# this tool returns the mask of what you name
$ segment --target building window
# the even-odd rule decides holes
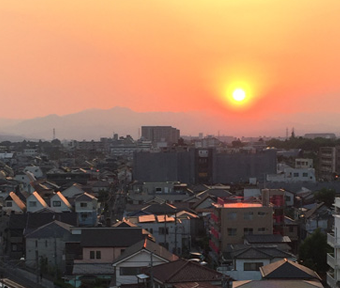
[[[231,212],[227,213],[227,219],[230,220],[235,220],[237,217],[237,213],[235,212]]]
[[[120,275],[123,276],[129,276],[134,275],[134,276],[141,273],[142,267],[120,267]]]
[[[294,178],[295,177],[299,177],[299,173],[298,172],[294,172],[296,173],[293,173]]]
[[[48,242],[49,241],[45,240],[45,247],[48,247]]]
[[[292,233],[294,232],[294,226],[289,226],[289,232]]]
[[[237,230],[236,228],[229,228],[227,229],[228,233],[228,236],[236,236]]]
[[[90,259],[95,259],[95,251],[90,251]]]
[[[37,203],[34,201],[29,201],[29,207],[37,207]]]
[[[253,233],[253,228],[244,228],[244,235],[252,235]]]
[[[259,228],[258,227],[258,232],[265,232],[267,230],[263,227]]]
[[[262,217],[267,215],[267,213],[262,211],[259,211],[258,214],[258,216]]]
[[[245,212],[244,215],[244,220],[252,220],[253,218],[253,212]]]
[[[101,251],[96,251],[96,259],[101,259]]]
[[[61,205],[61,201],[53,201],[53,207],[60,207]]]
[[[263,266],[263,262],[256,262],[254,263],[244,263],[244,271],[259,271],[259,268]]]
[[[6,207],[12,207],[12,202],[11,201],[7,201],[6,203]]]
[[[159,230],[159,235],[169,234],[169,232],[168,227],[164,228],[166,227],[160,227]]]
[[[87,207],[87,203],[83,202],[81,202],[80,205],[80,207],[84,208]]]
[[[308,177],[308,173],[304,172],[303,175],[303,177]]]

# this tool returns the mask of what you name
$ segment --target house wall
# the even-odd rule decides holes
[[[45,208],[34,196],[33,194],[26,199],[26,202],[27,212],[35,212],[40,210],[44,208]]]
[[[85,262],[106,263],[113,262],[117,257],[121,255],[122,251],[126,248],[103,247],[84,247],[83,250],[83,261]],[[100,251],[101,257],[100,259],[96,259],[96,251]],[[90,256],[91,251],[94,251],[95,255],[95,259],[91,259]]]
[[[50,206],[54,211],[61,212],[67,212],[72,210],[66,205],[64,201],[63,202],[57,194],[55,194],[55,195],[51,197],[50,202]],[[57,201],[60,202],[60,206],[56,206],[56,203],[53,202]]]
[[[37,267],[38,262],[40,266],[41,257],[47,258],[49,266],[54,266],[57,264],[63,271],[65,267],[65,263],[62,257],[63,257],[65,244],[61,239],[57,238],[26,238],[26,245],[25,262],[26,266],[33,268]],[[56,259],[55,257],[56,254]]]

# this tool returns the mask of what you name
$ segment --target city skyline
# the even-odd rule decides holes
[[[310,3],[304,0],[297,3],[274,3],[268,0],[252,1],[247,0],[233,1],[178,1],[162,2],[154,1],[140,2],[118,1],[49,1],[33,0],[27,1],[4,2],[0,10],[0,24],[3,43],[0,48],[0,93],[3,104],[0,108],[0,118],[19,119],[29,119],[53,114],[66,115],[89,109],[110,109],[117,106],[129,108],[137,112],[148,112],[161,111],[181,112],[200,111],[217,118],[212,133],[221,130],[217,122],[236,123],[245,131],[252,132],[266,122],[284,133],[286,127],[295,127],[306,132],[313,132],[316,123],[325,130],[316,132],[336,132],[340,118],[337,114],[340,88],[337,77],[340,68],[340,31],[337,24],[340,3],[334,1]],[[246,93],[246,101],[239,105],[229,101],[233,90],[242,88]],[[228,128],[220,133],[228,134]]]

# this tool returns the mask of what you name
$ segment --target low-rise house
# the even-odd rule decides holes
[[[50,199],[50,205],[51,209],[57,212],[68,212],[72,211],[72,207],[68,200],[66,198],[61,192],[56,192]]]
[[[189,232],[188,230],[186,233],[183,223],[178,219],[165,215],[158,215],[150,214],[148,215],[135,216],[127,218],[127,220],[140,227],[150,232],[154,236],[156,243],[160,244],[166,248],[170,251],[176,254],[182,254],[182,236]]]
[[[71,225],[56,220],[46,224],[25,235],[26,242],[25,259],[26,266],[43,271],[48,271],[48,268],[57,269],[64,271],[65,269],[65,258],[64,260],[65,243],[71,240],[73,235],[70,231]]]
[[[52,222],[55,220],[74,226],[78,225],[77,221],[77,217],[76,213],[72,212],[64,213],[57,213],[52,211],[48,209],[43,209],[33,213],[15,214],[10,214],[9,219],[8,230],[3,235],[3,246],[4,254],[8,255],[11,259],[19,259],[25,255],[25,246],[24,235],[25,235],[48,223]]]
[[[232,245],[232,249],[230,255],[232,262],[230,265],[225,265],[216,269],[220,272],[238,281],[243,280],[261,280],[261,274],[259,268],[263,266],[286,258],[290,260],[295,261],[296,259],[294,255],[287,252],[277,247],[277,245],[256,245],[242,244],[240,245]]]
[[[99,207],[97,198],[85,192],[85,193],[75,197],[74,201],[75,203],[75,211],[78,215],[78,219],[80,227],[81,226],[96,226],[98,222],[98,209]]]
[[[308,268],[293,261],[286,259],[281,260],[258,268],[260,269],[262,279],[254,281],[234,281],[232,285],[233,288],[257,288],[276,287],[280,288],[289,287],[306,288],[313,287],[322,288],[321,279],[319,275],[314,271]]]
[[[62,191],[61,192],[67,199],[71,199],[75,197],[84,193],[86,192],[82,189],[82,185],[78,184],[79,183],[74,183],[73,185],[69,187]]]
[[[35,191],[26,199],[27,211],[28,212],[35,212],[45,208],[48,208],[48,206],[44,199]]]
[[[178,257],[170,252],[165,248],[159,245],[148,239],[144,239],[136,243],[128,248],[113,262],[113,266],[115,270],[115,281],[114,286],[118,286],[129,284],[137,284],[138,282],[136,275],[143,272],[143,268],[148,267],[151,265],[155,266],[172,261],[178,260]]]
[[[138,227],[108,228],[97,227],[95,228],[81,228],[80,245],[82,252],[82,259],[74,260],[73,271],[72,270],[73,279],[70,283],[74,285],[75,282],[80,283],[82,277],[97,278],[106,279],[109,283],[114,273],[114,269],[111,264],[129,247],[137,242],[144,240],[147,236],[142,229]]]
[[[222,282],[223,274],[215,271],[195,262],[182,259],[178,259],[178,260],[158,265],[152,268],[152,274],[155,287],[165,287],[169,288],[176,287],[189,287],[194,283],[193,287],[197,287],[201,285],[211,287],[212,285],[221,286]],[[230,279],[228,277],[224,277],[224,281],[229,282]],[[150,275],[151,271],[150,269],[148,273]]]
[[[18,195],[13,192],[10,192],[7,198],[5,198],[5,201],[4,201],[2,210],[8,215],[12,213],[24,213],[26,210],[26,206],[24,202],[20,199]]]
[[[309,210],[304,213],[302,218],[304,221],[302,227],[301,236],[302,234],[302,239],[311,234],[318,228],[320,228],[323,233],[326,233],[330,231],[333,223],[333,220],[331,216],[332,213],[330,209],[322,202],[320,203],[315,203],[306,207],[310,208]]]

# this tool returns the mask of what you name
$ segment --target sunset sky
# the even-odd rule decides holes
[[[136,111],[203,111],[241,121],[297,117],[301,115],[330,115],[338,112],[340,103],[340,0],[311,0],[288,1],[262,0],[173,0],[169,1],[137,0],[15,0],[3,0],[0,5],[0,118],[31,118],[53,114],[64,115],[92,108],[108,109],[117,106],[128,107]],[[237,88],[245,89],[246,100],[235,104],[231,99],[232,91]],[[304,121],[302,116],[297,121]]]

